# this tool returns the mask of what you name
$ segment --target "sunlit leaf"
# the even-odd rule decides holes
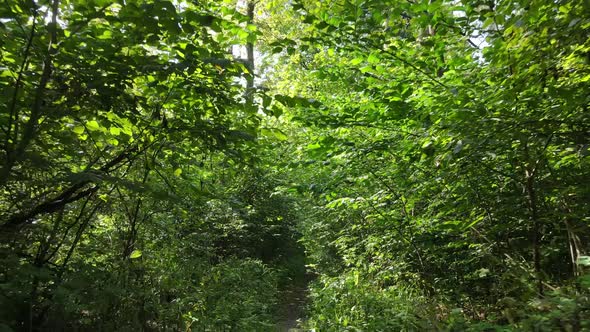
[[[137,250],[133,250],[130,255],[129,258],[134,259],[140,258],[142,256],[142,252],[141,251],[136,249]]]

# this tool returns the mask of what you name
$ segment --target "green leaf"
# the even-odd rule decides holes
[[[181,168],[177,168],[174,172],[174,174],[177,178],[178,177],[182,174],[182,170]]]
[[[92,120],[86,123],[86,128],[91,131],[95,131],[100,130],[100,126],[98,122],[94,120]]]
[[[310,150],[316,150],[321,148],[321,145],[318,143],[315,143],[307,145],[307,149]]]
[[[365,60],[361,57],[358,57],[353,59],[350,61],[351,66],[352,65],[357,65],[363,62]]]
[[[83,134],[85,129],[84,126],[74,126],[72,130],[75,133],[79,135]]]
[[[431,140],[427,140],[427,141],[423,143],[421,147],[423,148],[421,149],[425,149],[431,146],[432,144],[433,146],[433,142]]]
[[[242,40],[247,40],[248,36],[249,36],[249,32],[242,30],[238,30],[237,33],[238,33],[238,37]]]
[[[476,271],[476,272],[480,278],[483,278],[489,275],[490,274],[490,270],[486,268],[482,268]]]
[[[371,53],[367,59],[367,63],[368,62],[371,64],[376,64],[380,62],[380,60],[377,54],[373,53]]]
[[[372,66],[368,65],[370,66],[364,66],[360,68],[360,71],[363,73],[369,72],[373,69]]]
[[[3,69],[0,73],[0,77],[14,77],[17,75],[8,69]]]
[[[110,39],[112,36],[112,32],[108,30],[106,30],[101,34],[103,35],[98,36],[98,39],[104,40],[106,39]]]
[[[136,249],[137,250],[135,250],[130,254],[129,258],[134,259],[136,259],[142,256],[142,252],[141,251]]]
[[[109,131],[112,135],[117,136],[121,133],[121,129],[116,127],[111,126],[109,130]]]
[[[288,139],[288,136],[285,134],[279,129],[275,128],[262,128],[261,131],[262,134],[268,136],[272,136],[281,141],[284,141]]]
[[[273,129],[273,134],[275,137],[276,138],[282,141],[289,139],[287,138],[289,137],[280,130],[276,129],[274,131]]]

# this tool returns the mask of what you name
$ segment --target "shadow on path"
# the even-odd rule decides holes
[[[278,313],[279,317],[276,331],[281,332],[288,332],[305,331],[298,326],[305,320],[305,308],[307,301],[307,281],[299,281],[299,282],[289,285],[283,290],[279,305],[279,311]]]

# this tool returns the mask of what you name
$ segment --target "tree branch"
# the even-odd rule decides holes
[[[100,186],[98,184],[79,192],[79,190],[83,188],[88,184],[93,182],[90,180],[86,180],[74,184],[60,194],[56,197],[38,205],[28,212],[24,212],[18,213],[8,218],[6,222],[0,226],[0,229],[13,229],[28,222],[38,215],[54,212],[68,204],[89,196],[98,190]],[[137,145],[128,150],[124,151],[112,160],[104,165],[98,170],[101,172],[106,173],[115,166],[131,156],[131,154],[137,150]]]

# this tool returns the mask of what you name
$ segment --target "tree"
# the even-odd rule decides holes
[[[0,10],[0,175],[0,313],[1,327],[16,330],[267,330],[277,326],[293,297],[313,274],[307,327],[319,330],[588,330],[589,291],[588,164],[590,57],[588,4],[583,1],[376,1],[372,0],[203,2],[38,0],[7,2]],[[245,59],[235,58],[230,50],[237,45],[246,51]]]
[[[311,325],[324,329],[351,327],[371,330],[440,328],[441,320],[458,328],[466,321],[508,324],[516,328],[530,327],[539,308],[521,305],[535,298],[545,300],[556,318],[546,326],[568,326],[578,330],[586,292],[567,286],[585,279],[578,279],[588,230],[583,217],[587,212],[586,163],[587,104],[587,27],[586,3],[525,2],[513,1],[447,3],[442,1],[397,3],[377,1],[335,2],[328,5],[301,1],[293,6],[303,20],[301,29],[310,35],[298,40],[287,34],[281,44],[295,43],[300,51],[284,57],[287,61],[272,79],[289,90],[277,90],[315,101],[298,105],[291,110],[292,118],[307,129],[307,142],[299,148],[309,162],[310,195],[320,212],[308,224],[304,239],[320,275]],[[386,313],[393,303],[405,302],[418,320]],[[565,297],[580,300],[566,310],[553,306]],[[400,293],[391,287],[415,289],[414,295]],[[435,308],[422,295],[439,299]],[[563,206],[576,206],[566,212]]]
[[[209,210],[199,206],[222,194],[235,179],[236,171],[251,161],[258,129],[258,103],[244,101],[240,78],[253,76],[242,63],[226,52],[230,45],[253,39],[256,34],[242,26],[247,17],[228,7],[207,3],[193,4],[164,1],[100,2],[54,0],[45,2],[9,2],[1,10],[2,57],[0,83],[3,88],[1,125],[2,157],[0,205],[2,244],[2,320],[15,329],[157,329],[187,325],[196,326],[192,312],[210,313],[213,322],[212,304],[195,303],[187,294],[214,292],[215,285],[198,287],[209,269],[238,270],[273,293],[274,272],[268,273],[254,255],[238,261],[216,262],[209,260],[215,253],[215,239],[190,235],[212,227],[199,217]],[[238,326],[268,325],[268,313],[273,310],[259,302],[272,303],[269,298],[253,299],[257,294],[245,291],[240,296],[250,296],[261,319],[245,316],[231,316],[229,322]],[[230,296],[230,303],[244,300]],[[191,268],[181,265],[188,260]]]

